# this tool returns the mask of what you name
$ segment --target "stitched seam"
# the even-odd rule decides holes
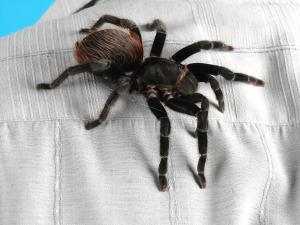
[[[229,121],[223,120],[221,119],[211,118],[207,121],[219,123],[235,124],[256,125],[270,127],[300,127],[300,122],[287,123],[277,124],[270,124],[262,122],[241,121]],[[66,118],[56,118],[54,119],[50,119],[30,120],[0,120],[0,123],[10,123],[35,122],[41,122],[62,121],[67,121],[80,122],[85,123],[91,121],[88,119]],[[111,122],[126,121],[131,120],[148,122],[152,122],[155,120],[153,119],[147,119],[143,117],[118,117],[120,118],[116,118],[106,119],[105,122],[107,123]],[[194,122],[194,119],[187,115],[186,118],[170,118],[171,121],[190,122]]]
[[[57,209],[57,205],[56,202],[57,198],[57,194],[56,179],[57,168],[56,161],[57,148],[56,141],[56,136],[57,130],[56,123],[54,123],[54,129],[53,127],[54,135],[53,141],[54,145],[54,152],[53,156],[54,168],[54,194],[53,211],[53,217],[54,225],[58,224],[57,223],[56,221],[57,219],[56,213]]]
[[[59,213],[60,219],[60,224],[63,224],[62,215],[61,216],[62,212],[62,184],[61,186],[62,182],[62,150],[61,133],[61,121],[57,120],[59,121],[57,121],[59,130],[58,136],[59,140],[58,138],[59,148],[59,166],[60,164],[59,171],[59,179],[60,183],[59,188],[60,192],[59,193],[59,201],[60,209]]]
[[[287,116],[288,121],[289,121],[291,117],[291,113],[288,106],[288,97],[284,87],[284,83],[283,81],[284,77],[281,76],[281,73],[279,73],[279,80],[280,80],[279,84],[281,88],[285,102],[285,107],[287,111]],[[274,17],[276,16],[279,20],[280,21],[277,10],[272,10],[272,9],[271,5],[265,5],[268,7],[266,7],[268,11],[269,15]],[[276,28],[276,33],[274,32],[277,36],[279,40],[279,42],[282,42],[282,38],[281,35],[278,34],[278,30],[280,26],[278,24],[275,18],[274,21],[274,25]],[[280,71],[280,62],[282,62],[280,59],[281,56],[277,55],[279,54],[275,54],[275,59],[278,71]],[[294,110],[295,108],[295,104],[293,101],[294,105]],[[288,82],[286,83],[290,84]],[[274,38],[273,40],[275,40]],[[288,78],[286,79],[288,80]],[[289,88],[288,90],[290,90]],[[273,36],[272,37],[273,39]]]
[[[286,107],[287,118],[289,122],[291,120],[291,116],[290,111],[288,105],[287,97],[283,86],[282,79],[283,79],[280,73],[279,72],[279,77],[280,81],[278,85],[280,86],[283,93],[284,103]],[[270,23],[268,19],[267,21],[265,18],[266,24],[271,26],[268,26],[268,29],[271,35],[272,41],[274,43],[276,38],[274,38],[274,34],[278,36],[280,43],[281,41],[281,37],[278,33],[278,26],[276,22],[274,22],[274,25],[277,27],[276,32],[271,32],[274,31],[270,28],[272,27]],[[271,16],[273,15],[273,11],[275,10],[272,10],[269,4],[266,4],[267,7],[265,8],[266,9],[262,8],[264,15],[264,17]],[[280,70],[278,54],[275,54],[275,61],[277,61],[273,64],[276,64],[278,71]]]
[[[169,216],[170,224],[172,225],[176,225],[176,199],[173,197],[177,195],[174,194],[175,184],[175,179],[173,161],[173,152],[174,151],[170,152],[170,157],[169,155],[170,160],[168,160],[170,166],[169,166],[171,170],[168,172],[169,176],[169,191],[168,189],[169,195],[170,204],[169,207]],[[170,142],[170,148],[172,148],[171,144]],[[170,141],[171,142],[171,138]]]
[[[297,78],[295,74],[295,70],[293,70],[293,76],[288,76],[287,79],[289,86],[292,86],[296,88],[292,89],[290,89],[291,96],[293,100],[294,105],[294,109],[295,117],[299,119],[298,108],[296,103],[297,101],[295,96],[300,92],[295,93],[293,89],[299,90],[299,88],[297,82]],[[280,20],[281,24],[281,28],[283,24],[284,26],[284,22],[282,21],[286,21],[287,28],[289,28],[291,29],[292,27],[290,23],[287,19],[287,15],[286,13],[288,12],[287,8],[282,9],[284,8],[279,7],[278,10],[281,14],[283,18],[283,19]],[[284,33],[287,41],[290,42],[291,39],[293,43],[294,41],[295,43],[295,38],[292,36],[289,38],[287,31],[289,30],[284,27],[283,26]],[[288,66],[286,57],[283,57],[284,61],[285,68],[289,67]],[[291,52],[288,53],[293,60]],[[295,68],[292,60],[290,60],[293,66],[293,68]],[[294,82],[290,79],[295,79]],[[281,6],[284,7],[284,5]],[[288,71],[287,69],[286,71]]]
[[[286,15],[283,9],[281,8],[285,6],[283,4],[283,6],[278,8],[278,10],[273,10],[277,12],[278,16],[278,18],[280,17],[279,12],[283,16],[283,19],[281,18],[279,21],[280,22],[279,27],[283,29],[285,31],[284,34],[287,41],[289,42],[289,39],[287,33],[288,33],[288,29],[285,28],[285,23],[284,25],[283,20],[284,19],[285,22],[286,20],[286,24],[288,28],[292,28],[291,27],[287,19]],[[293,90],[296,88],[292,88],[294,89],[289,89],[291,90],[290,93],[291,96],[293,101],[294,111],[295,114],[293,115],[297,118],[298,118],[297,107],[297,103],[296,105],[297,100],[295,99],[295,95]],[[291,78],[295,77],[295,78],[297,82],[297,79],[294,74],[294,76],[287,76],[287,82],[290,88],[291,87],[295,87],[295,85],[293,86],[294,82],[291,81]],[[288,71],[287,66],[287,62],[286,57],[283,57],[283,62],[286,69],[286,71]],[[293,35],[292,38],[294,39]],[[290,51],[289,54],[291,55]],[[295,72],[295,70],[292,71]]]
[[[267,224],[267,218],[265,214],[266,214],[267,200],[269,193],[271,185],[273,178],[273,164],[270,150],[267,144],[264,136],[258,125],[255,126],[258,132],[262,143],[264,147],[266,153],[266,157],[268,162],[268,168],[269,172],[268,176],[263,192],[263,196],[260,204],[259,211],[259,223],[260,225]]]
[[[54,140],[55,148],[54,158],[55,170],[55,181],[54,194],[55,192],[54,201],[54,213],[53,211],[54,217],[54,223],[55,225],[59,225],[62,224],[61,221],[61,152],[60,133],[60,122],[57,120],[56,119],[55,126],[55,136]]]
[[[292,45],[283,45],[279,46],[273,46],[258,48],[253,47],[245,48],[241,48],[235,47],[235,50],[230,52],[230,54],[235,53],[264,53],[280,51],[291,50],[296,51],[300,51],[300,46]],[[38,51],[39,52],[30,53],[26,53],[22,55],[8,56],[5,57],[0,59],[0,62],[2,62],[19,58],[23,58],[36,56],[47,55],[51,55],[65,53],[69,53],[73,52],[73,49],[57,49],[59,50]],[[177,45],[187,45],[197,41],[198,40],[192,41],[183,41],[169,40],[165,42],[166,45],[170,44]],[[152,41],[148,40],[150,41],[144,41],[144,47],[148,47],[152,46]],[[213,49],[211,52],[215,52]]]

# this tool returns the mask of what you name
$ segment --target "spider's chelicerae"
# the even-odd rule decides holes
[[[133,21],[126,19],[122,19],[109,15],[103,15],[90,29],[81,29],[80,32],[88,34],[82,40],[76,43],[74,53],[75,57],[79,64],[68,68],[57,78],[52,83],[42,83],[37,85],[37,89],[53,89],[60,85],[68,76],[89,71],[96,76],[106,76],[118,85],[108,98],[99,118],[86,124],[86,129],[92,129],[99,125],[106,119],[111,107],[121,95],[135,91],[142,94],[146,97],[149,108],[160,122],[160,162],[158,170],[159,174],[159,190],[164,191],[168,189],[168,183],[166,178],[169,146],[169,136],[171,128],[170,121],[162,102],[168,107],[179,112],[197,117],[197,127],[195,133],[198,139],[198,147],[200,155],[197,168],[200,188],[205,188],[206,184],[204,169],[207,156],[207,137],[209,100],[203,95],[196,92],[199,82],[209,82],[217,98],[219,110],[224,112],[224,98],[218,82],[215,76],[220,75],[228,80],[239,81],[263,87],[263,81],[241,73],[235,73],[224,67],[201,63],[194,63],[185,65],[180,62],[203,49],[218,49],[230,51],[234,48],[219,41],[198,41],[187,46],[178,51],[169,59],[160,58],[166,35],[166,28],[164,23],[158,19],[145,26],[151,30],[156,30],[156,34],[151,51],[150,57],[143,59],[143,44],[139,29]],[[125,28],[124,30],[114,29],[96,29],[105,23],[110,23]],[[200,107],[194,103],[201,103]]]

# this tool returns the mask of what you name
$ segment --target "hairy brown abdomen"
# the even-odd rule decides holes
[[[142,43],[139,37],[134,33],[126,33],[125,31],[114,29],[106,29],[93,32],[89,34],[81,41],[76,43],[74,53],[75,58],[80,64],[89,62],[95,60],[103,59],[107,59],[111,60],[126,70],[134,69],[134,67],[141,64],[143,59],[143,48]]]

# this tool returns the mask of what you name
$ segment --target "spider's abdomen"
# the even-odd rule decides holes
[[[85,63],[96,60],[103,59],[107,59],[111,60],[117,64],[125,70],[131,70],[142,63],[143,57],[143,47],[142,43],[140,39],[136,34],[132,32],[128,33],[124,31],[115,29],[105,29],[93,32],[89,34],[82,40],[76,43],[74,53],[75,58],[80,64]]]
[[[197,88],[198,84],[198,80],[194,76],[193,74],[189,72],[185,66],[177,63],[171,60],[155,57],[151,57],[146,59],[144,63],[139,72],[142,77],[144,82],[148,85],[154,85],[158,87],[168,87],[172,89],[176,89],[182,93],[187,94],[194,93]]]

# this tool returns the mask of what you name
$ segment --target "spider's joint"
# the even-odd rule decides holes
[[[125,76],[130,76],[135,72],[131,71],[129,72],[125,72],[125,74],[124,72]]]
[[[231,78],[231,81],[234,81],[236,79],[236,75],[237,74],[233,73],[233,78]]]
[[[200,132],[201,133],[205,133],[209,130],[207,129],[197,128],[196,130]]]
[[[132,20],[126,19],[121,19],[120,22],[120,26],[122,27],[126,27],[127,29],[127,27],[131,30],[137,27]]]
[[[151,85],[152,86],[148,86],[147,89],[147,94],[148,98],[156,98],[157,96],[157,90],[155,90],[155,86]]]
[[[154,93],[150,93],[149,95],[148,93],[148,98],[156,98],[158,96]]]
[[[211,78],[212,79],[215,80],[212,78],[215,78],[211,75],[209,75],[208,80],[209,82]]]
[[[162,133],[160,133],[160,136],[166,138],[170,137],[168,136],[170,135],[166,135]]]
[[[199,110],[195,115],[197,117],[203,113],[204,112],[208,112],[208,108],[203,108]]]
[[[167,98],[167,100],[174,98],[174,96],[173,95],[169,95]]]
[[[176,61],[171,57],[168,59],[174,62]]]
[[[172,93],[164,93],[163,96],[163,98],[167,100],[167,101],[172,98],[173,98],[173,97]]]
[[[157,33],[163,34],[167,33],[163,30],[157,30]]]
[[[164,174],[159,173],[159,177],[160,176],[166,177],[166,173]]]

